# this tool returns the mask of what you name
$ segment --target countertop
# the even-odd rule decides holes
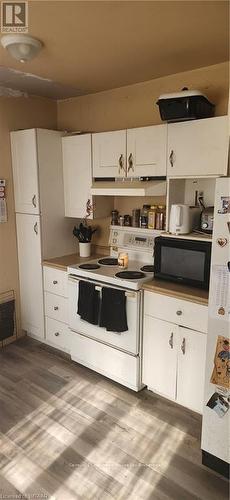
[[[208,291],[175,283],[161,280],[157,279],[152,280],[144,284],[142,288],[147,291],[158,293],[186,300],[200,304],[204,305],[208,305]],[[90,257],[82,258],[78,254],[74,254],[48,259],[43,261],[43,265],[66,271],[68,266],[76,264],[83,263],[90,260],[102,258],[106,255],[94,253]]]
[[[147,291],[153,292],[181,299],[186,300],[197,303],[203,305],[208,305],[208,296],[209,294],[207,290],[203,290],[198,288],[187,286],[180,284],[161,280],[157,279],[152,279],[154,280],[148,282],[144,284],[142,288]]]
[[[72,265],[86,262],[90,260],[97,259],[104,257],[104,254],[93,254],[89,257],[80,257],[78,254],[74,253],[76,254],[67,255],[50,259],[45,260],[43,261],[43,265],[66,271],[68,266]]]

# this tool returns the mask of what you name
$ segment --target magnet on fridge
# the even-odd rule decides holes
[[[228,241],[228,239],[226,238],[218,238],[217,240],[217,244],[221,247],[223,247],[227,245]]]
[[[211,397],[207,403],[206,406],[215,411],[219,417],[223,417],[227,412],[229,409],[229,404],[227,400],[220,394],[216,392],[211,396]]]

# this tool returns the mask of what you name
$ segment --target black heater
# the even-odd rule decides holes
[[[13,298],[8,299],[4,298],[2,302],[0,302],[0,341],[2,341],[14,335],[15,329],[15,299]]]

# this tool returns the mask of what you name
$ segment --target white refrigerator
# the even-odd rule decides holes
[[[229,287],[230,279],[230,177],[217,179],[216,184],[213,237],[211,267],[209,302],[209,313],[207,347],[206,356],[204,406],[202,430],[202,463],[227,477],[229,473],[230,453],[230,392],[229,388],[230,374],[230,352],[229,348],[230,318],[230,292]]]

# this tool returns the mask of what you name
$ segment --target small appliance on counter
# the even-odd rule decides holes
[[[172,234],[179,235],[184,234],[188,234],[194,229],[199,227],[200,209],[199,207],[192,207],[188,205],[182,204],[172,204],[170,212],[169,231]]]
[[[154,256],[154,277],[165,280],[205,289],[209,288],[211,252],[212,245],[211,241],[195,240],[163,236],[155,237]]]
[[[198,200],[201,209],[200,226],[200,230],[204,233],[208,234],[212,234],[213,230],[214,212],[214,206],[205,207],[202,196],[201,198],[200,196]]]
[[[186,86],[181,91],[177,93],[173,93],[165,94],[161,95],[156,103],[159,107],[161,118],[163,121],[172,122],[183,121],[206,118],[213,117],[215,109],[215,105],[210,102],[204,94],[197,90],[189,90]]]

